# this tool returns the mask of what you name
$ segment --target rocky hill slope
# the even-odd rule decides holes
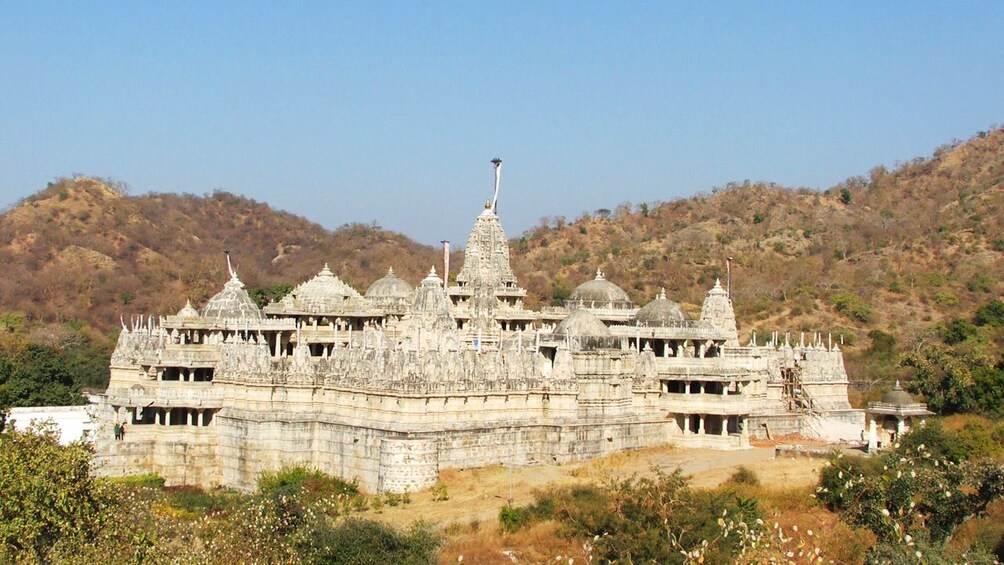
[[[598,210],[572,221],[551,217],[513,243],[514,263],[523,284],[544,301],[557,301],[600,268],[639,304],[647,302],[664,286],[668,295],[696,313],[705,290],[719,277],[725,285],[727,257],[732,257],[733,296],[745,336],[752,330],[831,330],[862,341],[875,328],[897,336],[900,343],[909,343],[918,333],[944,317],[970,316],[975,308],[1004,292],[1004,128],[980,133],[966,143],[954,142],[939,148],[933,156],[900,164],[892,171],[877,166],[865,176],[853,177],[826,191],[784,188],[768,183],[734,183],[688,199],[635,206],[624,204],[613,210]]]
[[[968,315],[1004,290],[1004,128],[940,147],[931,158],[917,158],[887,171],[881,166],[823,192],[764,183],[733,183],[687,199],[598,210],[574,220],[548,218],[512,242],[514,268],[534,303],[557,302],[601,268],[641,306],[665,287],[668,295],[696,313],[704,293],[717,278],[726,279],[726,258],[731,257],[733,294],[744,337],[752,330],[834,331],[867,348],[869,331],[881,330],[905,344],[941,318]],[[392,266],[412,282],[420,280],[431,264],[440,264],[440,251],[370,225],[353,224],[332,231],[261,203],[223,192],[207,196],[164,194],[127,196],[107,182],[87,177],[57,181],[0,216],[0,259],[6,270],[0,284],[1,310],[25,312],[31,318],[49,321],[81,319],[104,331],[114,331],[121,313],[173,313],[189,298],[198,303],[219,289],[225,278],[224,250],[230,250],[247,285],[264,289],[305,281],[327,262],[338,275],[361,290]],[[456,274],[463,258],[458,254],[452,260]]]
[[[340,277],[362,291],[390,267],[416,283],[441,256],[438,250],[415,243],[402,235],[363,224],[346,225],[333,232],[297,216],[275,210],[265,204],[220,191],[209,196],[156,194],[132,197],[124,195],[110,183],[91,178],[61,179],[0,216],[0,261],[6,269],[0,284],[0,304],[3,310],[25,312],[30,318],[47,322],[81,319],[104,331],[114,330],[121,314],[174,313],[190,298],[198,305],[221,288],[227,277],[224,251],[230,251],[245,284],[267,290],[276,285],[297,284],[316,274],[326,262]]]

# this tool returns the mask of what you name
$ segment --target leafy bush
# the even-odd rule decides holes
[[[168,500],[171,505],[189,512],[195,512],[199,511],[203,513],[220,509],[224,506],[221,499],[206,491],[200,487],[191,485],[183,485],[179,486],[168,487],[164,489],[168,496]]]
[[[942,306],[954,306],[959,304],[959,299],[952,293],[946,290],[943,290],[936,293],[933,298],[935,303]]]
[[[915,448],[902,446],[873,461],[864,462],[859,458],[833,457],[822,472],[816,495],[829,509],[839,512],[850,524],[868,528],[877,536],[880,543],[906,543],[919,538],[929,538],[941,551],[945,541],[959,525],[969,518],[983,513],[989,503],[1004,496],[1004,466],[990,460],[953,462],[935,457],[923,444],[917,444]]]
[[[530,523],[531,519],[531,513],[529,509],[524,507],[514,507],[507,504],[499,509],[498,518],[501,530],[505,533],[513,533],[520,530]]]
[[[855,293],[848,291],[843,291],[836,294],[833,298],[833,302],[838,312],[853,320],[864,323],[870,323],[873,319],[873,313],[870,307]]]
[[[759,478],[755,471],[745,466],[739,466],[733,474],[730,479],[733,483],[745,485],[756,486],[760,484]]]
[[[434,562],[435,553],[440,544],[439,538],[426,525],[419,523],[406,532],[401,532],[385,524],[368,520],[349,519],[334,527],[322,519],[317,519],[297,534],[294,546],[304,564],[344,563],[357,565],[394,563],[405,565],[416,565]]]
[[[955,345],[961,343],[978,336],[979,332],[977,328],[968,322],[960,318],[954,318],[939,325],[937,328],[939,335],[944,342],[949,345]]]
[[[112,483],[124,486],[146,488],[159,489],[163,487],[165,482],[164,478],[155,473],[146,473],[148,474],[131,475],[123,477],[119,477],[108,479]]]
[[[300,466],[290,466],[273,473],[261,473],[258,482],[258,492],[266,496],[285,495],[290,496],[305,492],[318,495],[329,494],[346,494],[353,495],[360,494],[356,482],[347,482],[342,479],[328,475],[320,471]]]
[[[448,487],[442,483],[437,483],[431,490],[433,501],[447,501],[449,497]]]
[[[959,463],[967,458],[968,454],[952,432],[946,430],[939,420],[931,420],[924,425],[912,428],[909,433],[900,438],[898,452],[904,454],[915,453],[922,449],[932,458],[936,460],[943,460],[953,463]]]
[[[989,293],[993,291],[995,280],[986,275],[976,275],[967,282],[967,289],[971,292]]]
[[[536,493],[534,505],[518,508],[504,508],[499,515],[500,523],[505,531],[514,531],[540,520],[553,519],[559,521],[570,535],[593,540],[588,542],[598,562],[673,563],[696,563],[698,553],[705,562],[734,562],[741,543],[739,536],[722,536],[723,515],[752,525],[761,515],[755,500],[741,498],[731,493],[692,491],[687,486],[687,478],[678,470],[671,474],[657,472],[650,478],[632,478],[621,481],[612,481],[601,487],[593,486],[564,487]]]
[[[978,309],[974,317],[975,324],[979,326],[984,326],[999,327],[1004,326],[1004,301],[998,300],[994,300],[983,306]]]
[[[891,292],[899,294],[902,294],[906,292],[904,285],[898,280],[892,280],[888,285],[887,289]]]
[[[52,552],[60,545],[74,547],[90,542],[111,518],[112,495],[105,485],[91,475],[91,450],[81,442],[65,446],[59,444],[59,432],[52,426],[34,426],[26,430],[9,429],[0,435],[0,543],[0,562],[29,562],[48,563]]]

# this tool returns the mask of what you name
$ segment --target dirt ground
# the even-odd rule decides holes
[[[441,482],[447,486],[448,500],[434,500],[431,491],[411,494],[411,504],[392,507],[385,504],[382,509],[369,511],[375,518],[403,526],[420,519],[442,527],[453,523],[466,524],[476,520],[482,522],[495,521],[499,509],[511,497],[515,506],[533,502],[532,491],[548,486],[581,483],[601,483],[609,478],[626,478],[636,474],[641,476],[652,473],[655,468],[669,473],[678,468],[691,477],[691,485],[698,487],[714,487],[726,482],[740,465],[754,470],[764,486],[777,488],[806,486],[815,483],[824,460],[816,458],[775,458],[774,446],[768,445],[740,451],[725,451],[677,448],[666,446],[621,453],[588,461],[563,465],[539,465],[509,468],[498,466],[466,470],[445,470],[441,472]]]

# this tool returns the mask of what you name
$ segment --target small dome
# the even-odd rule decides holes
[[[902,389],[898,379],[894,386],[890,391],[886,392],[882,399],[882,403],[890,404],[899,406],[915,404],[915,402],[911,395]]]
[[[203,310],[203,317],[220,319],[227,318],[241,319],[244,318],[259,319],[264,316],[257,305],[244,288],[244,284],[239,279],[235,271],[230,269],[231,278],[225,285],[221,292],[209,299]]]
[[[573,308],[581,307],[586,308],[592,308],[633,309],[634,305],[626,293],[614,283],[606,280],[603,273],[597,268],[596,278],[581,284],[571,292],[565,302],[566,307]]]
[[[321,313],[335,312],[346,307],[350,303],[355,303],[361,300],[362,296],[354,289],[334,275],[326,263],[322,270],[315,276],[294,288],[283,300],[281,306],[302,312]]]
[[[200,316],[200,313],[192,305],[190,300],[187,300],[185,306],[176,314],[178,317],[191,318],[196,318]]]
[[[663,288],[658,297],[641,308],[636,315],[636,319],[639,325],[648,326],[663,326],[668,325],[672,322],[689,320],[689,317],[680,305],[667,299]]]
[[[371,299],[409,299],[414,295],[414,290],[409,284],[394,273],[393,268],[390,268],[387,274],[373,283],[366,291],[365,297]]]
[[[611,335],[609,328],[593,314],[585,309],[579,309],[574,311],[557,325],[553,333],[557,335],[603,336],[604,337]]]

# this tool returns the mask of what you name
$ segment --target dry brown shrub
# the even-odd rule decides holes
[[[510,564],[514,562],[523,563],[544,563],[551,562],[559,555],[575,559],[575,562],[586,562],[588,555],[581,540],[568,538],[562,534],[560,525],[552,520],[532,525],[514,534],[501,534],[496,524],[489,527],[483,526],[476,532],[450,538],[439,553],[439,564],[457,564],[459,556],[463,556],[463,563],[492,564]]]

